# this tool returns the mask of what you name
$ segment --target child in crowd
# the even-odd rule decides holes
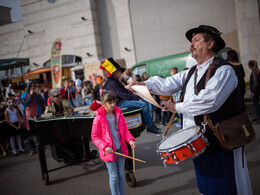
[[[83,98],[86,105],[91,105],[93,102],[94,96],[92,91],[91,88],[86,88],[82,94],[83,94],[82,97]]]
[[[128,155],[128,151],[126,143],[127,141],[134,149],[135,145],[135,139],[131,134],[128,129],[127,124],[120,108],[116,106],[116,95],[111,91],[104,91],[101,96],[101,103],[102,107],[97,110],[96,116],[93,122],[91,137],[93,142],[99,149],[100,156],[101,160],[105,161],[109,174],[110,188],[113,195],[121,194],[120,195],[125,194],[125,187],[124,168],[125,158],[119,155],[114,154],[115,151],[123,154]]]
[[[19,113],[15,107],[14,109],[14,105],[13,100],[9,99],[7,103],[8,104],[8,108],[6,108],[5,113],[5,117],[6,121],[9,126],[10,143],[13,151],[13,155],[17,155],[18,154],[16,150],[15,143],[15,136],[19,149],[19,151],[23,153],[26,152],[23,148],[20,134],[22,133],[21,128],[21,117]]]
[[[84,101],[82,99],[82,81],[80,79],[76,79],[75,83],[76,87],[76,91],[75,96],[74,103],[76,107],[81,107],[85,105]]]
[[[136,74],[134,76],[134,80],[137,81],[141,82],[141,78],[140,75]]]
[[[129,68],[130,69],[126,69],[124,73],[124,77],[127,83],[128,84],[124,85],[126,89],[130,90],[129,89],[129,85],[133,79],[133,74],[131,69]]]

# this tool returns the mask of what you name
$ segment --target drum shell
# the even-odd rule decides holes
[[[199,132],[190,139],[189,139],[183,143],[180,144],[171,148],[163,149],[159,149],[161,142],[158,146],[157,152],[161,158],[162,161],[166,164],[175,163],[173,164],[178,164],[183,161],[187,159],[192,159],[196,157],[205,151],[208,145],[208,141],[207,140],[204,136],[203,133]]]

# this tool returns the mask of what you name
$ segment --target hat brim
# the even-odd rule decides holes
[[[224,40],[222,39],[220,35],[213,33],[211,31],[201,28],[195,28],[188,30],[185,35],[186,35],[186,37],[191,43],[192,39],[192,35],[195,33],[199,33],[203,32],[208,34],[212,36],[214,38],[215,42],[218,47],[219,50],[223,49],[225,46],[226,45]]]

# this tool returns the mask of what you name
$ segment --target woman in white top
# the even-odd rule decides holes
[[[5,115],[6,121],[9,126],[10,144],[12,148],[14,156],[15,155],[17,155],[17,152],[15,146],[15,142],[14,138],[16,137],[16,139],[19,149],[19,151],[23,153],[26,152],[23,148],[22,145],[21,138],[20,134],[22,133],[21,128],[21,117],[19,113],[14,107],[14,105],[13,100],[8,100],[7,104],[8,106],[8,107],[5,111]]]

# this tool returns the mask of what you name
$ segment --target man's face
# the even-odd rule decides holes
[[[30,86],[30,90],[35,90],[36,88],[35,83],[31,83]]]
[[[146,81],[148,79],[148,75],[147,74],[143,74],[143,77]]]
[[[54,92],[53,97],[52,97],[54,102],[61,102],[62,99],[61,94],[59,91],[55,91],[57,92]]]
[[[69,83],[69,79],[68,81],[67,79],[63,81],[63,85],[66,87],[69,87],[70,81]]]
[[[196,59],[199,57],[203,56],[207,54],[208,50],[212,48],[211,45],[212,44],[211,41],[205,42],[204,38],[202,33],[198,33],[194,35],[191,42],[191,46],[190,49],[192,53],[192,57]]]

